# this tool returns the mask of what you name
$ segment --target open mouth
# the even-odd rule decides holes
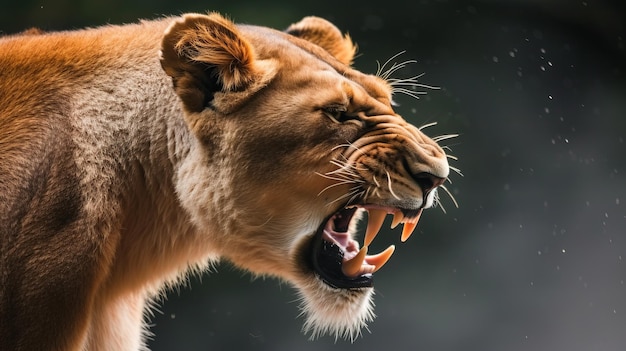
[[[368,248],[380,230],[387,215],[392,213],[393,217],[391,228],[395,228],[400,223],[404,224],[400,241],[405,242],[413,232],[422,213],[422,209],[412,210],[372,205],[353,205],[344,208],[330,216],[319,228],[314,238],[310,256],[310,260],[313,269],[320,279],[332,287],[344,289],[353,289],[373,287],[373,273],[380,269],[389,259],[395,250],[395,246],[391,245],[382,252],[374,255],[367,255]],[[367,226],[362,248],[353,237],[351,223],[360,208],[368,212]]]

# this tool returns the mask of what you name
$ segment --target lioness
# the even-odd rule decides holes
[[[394,247],[369,256],[367,250],[388,213],[393,215],[392,227],[404,222],[402,240],[409,238],[423,210],[435,204],[437,188],[447,179],[450,170],[443,148],[394,112],[392,105],[393,81],[354,70],[350,65],[356,50],[350,38],[324,19],[307,17],[282,32],[263,27],[236,25],[215,12],[68,32],[22,34],[0,38],[0,350],[137,350],[144,347],[144,311],[150,299],[191,271],[199,271],[222,257],[255,274],[277,276],[291,283],[302,296],[306,332],[314,336],[325,333],[354,338],[372,317],[372,275],[391,257]],[[356,242],[356,223],[367,211],[367,227],[363,245]]]

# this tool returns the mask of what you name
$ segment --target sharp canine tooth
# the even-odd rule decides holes
[[[387,214],[386,210],[370,209],[368,211],[368,222],[364,242],[364,247],[370,246],[369,245],[377,235],[381,228]]]
[[[394,212],[393,218],[391,226],[392,230],[393,229],[400,223],[404,220],[404,216],[402,212],[398,210],[399,211]]]
[[[416,223],[410,222],[405,222],[404,225],[401,237],[401,241],[404,242],[410,237],[414,230],[416,226]]]
[[[343,262],[342,267],[343,274],[349,277],[353,277],[357,276],[360,271],[364,261],[367,254],[367,246],[364,246],[359,252],[356,256],[349,260]]]
[[[421,208],[416,217],[410,219],[410,221],[404,223],[404,225],[401,237],[401,241],[404,242],[410,237],[418,223],[421,216],[423,210]]]
[[[415,223],[417,224],[419,221],[423,212],[423,209],[420,209],[418,213],[414,219]]]
[[[376,255],[369,256],[365,259],[367,263],[375,266],[373,273],[379,270],[390,258],[394,252],[395,251],[395,247],[396,246],[392,245],[387,248],[387,249],[380,253]]]

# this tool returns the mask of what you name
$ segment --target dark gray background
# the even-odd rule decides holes
[[[390,263],[376,275],[376,319],[354,344],[328,337],[312,342],[300,333],[302,319],[298,317],[298,303],[290,286],[273,279],[252,281],[250,276],[225,263],[170,295],[152,320],[154,336],[149,346],[154,350],[379,350],[389,348],[403,350],[525,350],[620,351],[626,349],[626,158],[625,4],[621,1],[453,1],[317,1],[310,5],[293,1],[158,1],[0,0],[0,32],[9,33],[35,26],[48,30],[77,28],[194,11],[216,10],[231,16],[236,21],[284,28],[306,15],[322,15],[350,33],[361,49],[355,65],[363,71],[374,72],[379,62],[405,49],[402,59],[418,59],[418,63],[398,73],[405,77],[425,72],[422,82],[442,87],[417,101],[401,96],[398,111],[416,125],[437,121],[438,125],[427,130],[432,134],[459,133],[460,137],[445,143],[460,160],[454,163],[466,176],[453,175],[451,189],[461,206],[457,210],[444,194],[443,201],[447,214],[437,209],[426,211],[415,235],[407,243],[399,245]],[[400,241],[398,229],[376,239],[381,248]]]

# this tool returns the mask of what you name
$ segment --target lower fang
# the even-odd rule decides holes
[[[376,255],[368,256],[367,256],[365,260],[367,263],[375,266],[375,270],[371,273],[373,273],[379,270],[382,266],[386,264],[391,257],[395,250],[395,246],[391,245],[384,251]]]
[[[358,253],[355,257],[343,262],[342,267],[342,271],[345,276],[350,277],[356,277],[360,272],[362,266],[367,254],[367,246],[364,246]]]

